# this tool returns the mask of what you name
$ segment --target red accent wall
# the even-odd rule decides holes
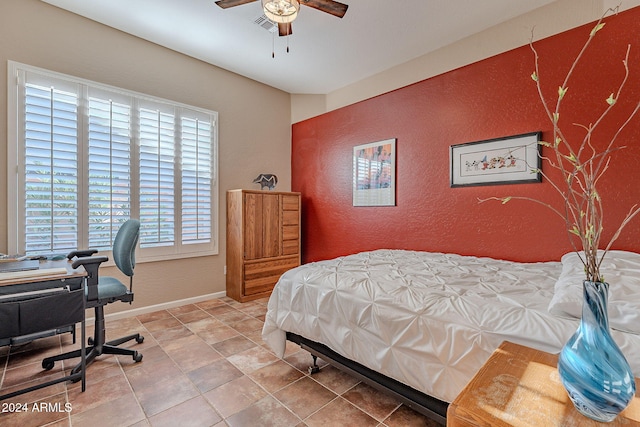
[[[292,130],[292,190],[303,194],[303,260],[307,262],[378,248],[396,248],[448,252],[523,261],[556,260],[571,249],[563,221],[543,206],[524,201],[478,203],[479,198],[515,195],[527,196],[561,206],[561,199],[548,182],[539,183],[450,188],[450,145],[541,131],[545,140],[550,140],[552,127],[545,115],[534,84],[530,77],[534,69],[533,53],[528,45],[376,97],[294,124]],[[640,99],[640,8],[634,8],[619,15],[608,18],[579,65],[564,102],[561,118],[565,125],[577,122],[587,124],[596,120],[605,105],[605,100],[617,87],[624,75],[623,60],[628,44],[632,44],[629,62],[630,79],[614,111],[601,126],[609,135]],[[352,207],[352,151],[354,146],[390,138],[397,138],[396,207]],[[605,232],[610,235],[632,205],[640,202],[640,118],[639,114],[619,136],[619,144],[628,147],[616,153],[600,186],[606,216]],[[535,43],[540,56],[540,76],[547,97],[554,96],[568,69],[594,25],[590,24]],[[617,242],[615,248],[640,252],[640,218],[635,218]],[[582,138],[583,132],[572,126],[571,136]]]

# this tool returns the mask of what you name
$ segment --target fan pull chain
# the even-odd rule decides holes
[[[275,58],[275,38],[276,40],[275,32],[273,32],[272,35],[272,58]],[[288,36],[286,36],[286,52],[289,53],[290,51],[290,47],[289,43],[290,35]]]

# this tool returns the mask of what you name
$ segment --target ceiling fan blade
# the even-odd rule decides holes
[[[345,15],[348,8],[348,5],[332,0],[301,0],[300,3],[307,6],[317,9],[335,16],[341,18]]]
[[[292,24],[290,23],[278,23],[279,36],[287,36],[292,35]]]
[[[256,1],[257,0],[219,0],[215,2],[218,6],[224,9],[241,5],[249,3]]]

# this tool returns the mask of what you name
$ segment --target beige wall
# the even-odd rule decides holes
[[[36,0],[2,0],[0,7],[0,137],[0,201],[7,200],[6,154],[7,150],[7,119],[6,115],[7,85],[7,61],[11,60],[212,110],[219,112],[219,182],[220,186],[219,209],[219,255],[175,261],[146,263],[137,265],[135,280],[136,297],[132,309],[224,291],[225,285],[223,270],[225,262],[225,204],[226,190],[234,188],[259,188],[251,182],[260,172],[275,173],[279,179],[278,190],[289,190],[291,186],[290,167],[290,96],[286,93],[204,63]],[[7,251],[7,205],[0,202],[0,253]],[[112,304],[109,310],[116,311],[131,308],[123,304]]]
[[[308,95],[300,94],[292,95],[292,124],[322,114],[417,82],[527,44],[534,28],[534,38],[538,40],[584,24],[599,19],[606,10],[620,5],[620,11],[640,5],[640,0],[558,0],[548,5],[428,54],[325,95]]]

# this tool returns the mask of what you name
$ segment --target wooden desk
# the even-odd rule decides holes
[[[74,270],[72,267],[72,262],[65,259],[57,261],[40,261],[39,265],[39,269],[13,272],[0,273],[0,286],[6,286],[29,283],[42,282],[53,280],[57,280],[76,277],[83,277],[87,274],[82,267]]]
[[[489,426],[495,427],[518,426],[525,427],[542,426],[546,427],[563,426],[589,427],[594,426],[640,426],[640,396],[638,392],[630,405],[612,423],[599,423],[584,416],[576,411],[560,381],[556,367],[558,356],[508,342],[503,342],[463,390],[449,406],[447,413],[447,427]],[[640,385],[640,380],[636,379],[636,385]]]

